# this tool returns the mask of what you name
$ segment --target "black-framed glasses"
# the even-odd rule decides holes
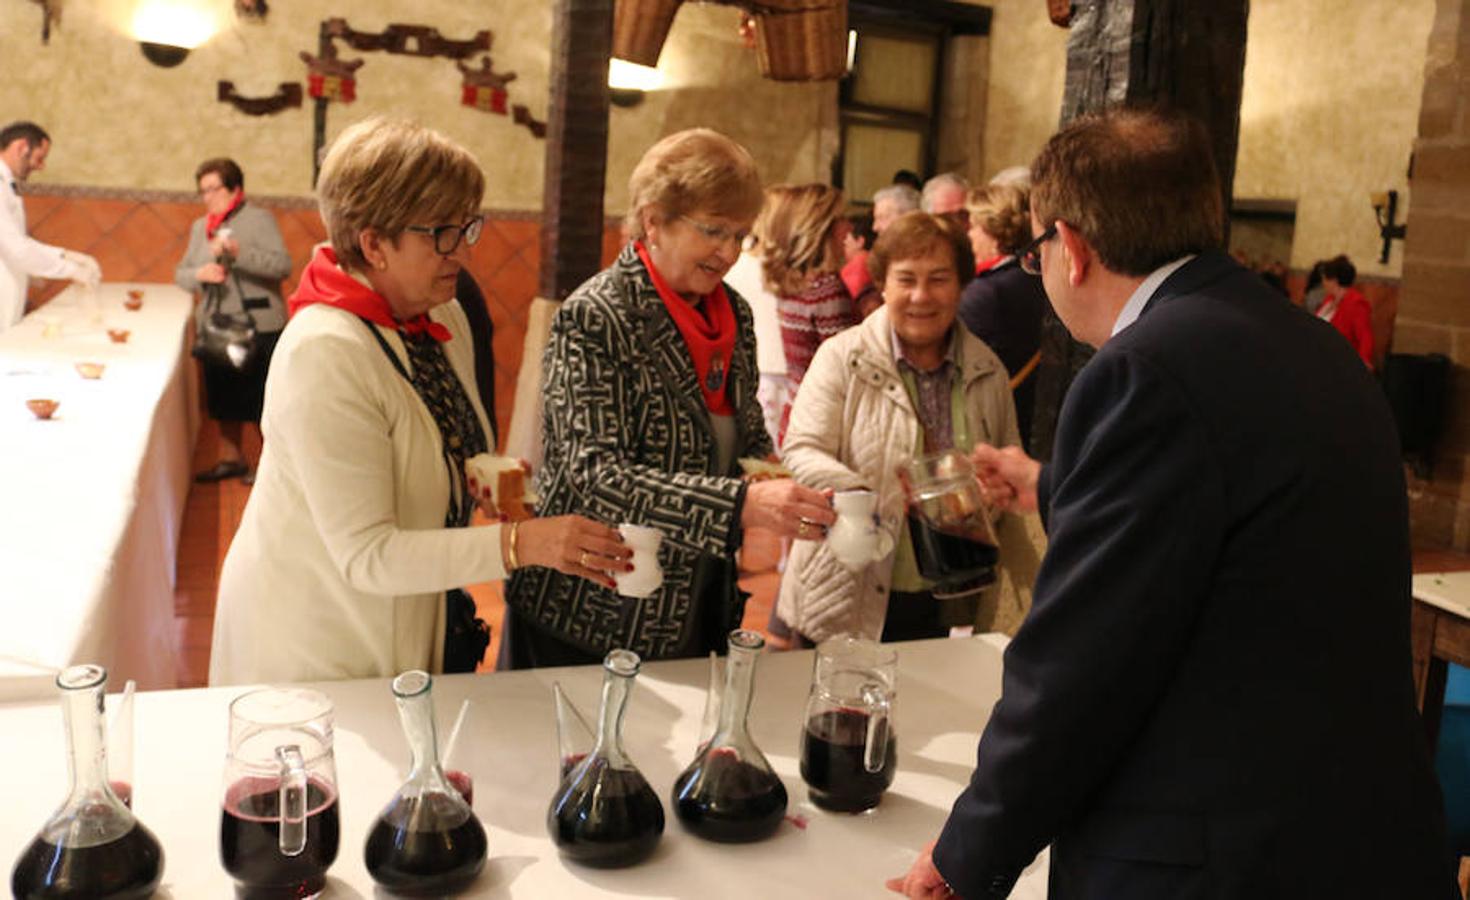
[[[435,226],[409,225],[405,227],[405,231],[427,235],[432,238],[436,252],[445,257],[455,252],[462,239],[467,246],[474,246],[482,234],[485,218],[483,214],[477,214],[459,225],[450,224]]]
[[[1018,262],[1023,271],[1033,275],[1041,275],[1041,262],[1040,253],[1042,245],[1057,235],[1056,226],[1054,222],[1023,248],[1017,255]]]
[[[746,239],[750,236],[749,230],[733,231],[722,226],[705,223],[686,215],[679,217],[693,226],[699,233],[712,242],[723,244],[733,240],[738,247],[743,247]]]

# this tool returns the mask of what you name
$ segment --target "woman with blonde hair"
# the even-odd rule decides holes
[[[556,313],[546,353],[543,425],[544,462],[535,479],[544,512],[584,511],[605,521],[650,526],[661,532],[662,585],[646,597],[626,597],[598,584],[542,569],[517,573],[510,582],[500,663],[515,668],[596,662],[612,647],[629,648],[646,658],[690,656],[725,647],[728,631],[742,620],[744,601],[737,589],[733,557],[747,527],[759,526],[798,539],[819,540],[835,519],[827,495],[784,478],[752,482],[739,477],[738,459],[770,455],[771,445],[756,396],[758,378],[752,317],[745,301],[723,283],[763,202],[759,175],[747,150],[709,129],[691,129],[662,138],[639,161],[629,181],[628,243],[614,263],[573,292]]]
[[[1030,427],[1034,402],[1035,371],[1039,363],[1042,319],[1049,304],[1040,278],[1024,269],[1017,255],[1031,240],[1028,188],[1014,183],[993,183],[970,191],[966,202],[969,213],[969,239],[976,261],[977,277],[967,285],[960,299],[958,315],[965,327],[989,346],[1005,364],[1013,390],[1019,431],[1024,445],[1029,449]]]
[[[456,281],[482,231],[483,176],[475,159],[459,145],[414,123],[372,119],[347,128],[323,161],[317,193],[331,244],[317,249],[289,303],[291,317],[277,347],[266,384],[262,425],[265,440],[256,483],[221,574],[210,666],[211,684],[383,677],[409,669],[469,671],[483,653],[485,636],[474,628],[473,604],[459,586],[500,578],[523,567],[547,567],[600,584],[613,584],[609,573],[627,571],[631,554],[614,530],[576,514],[468,528],[476,501],[467,488],[464,461],[495,446],[494,431],[475,387],[473,349],[465,314],[454,297]]]
[[[844,241],[852,226],[843,214],[843,193],[829,185],[815,184],[779,185],[767,189],[765,203],[753,230],[766,288],[776,296],[790,391],[794,397],[820,343],[860,321],[840,273],[844,258]],[[790,411],[789,401],[782,417],[781,435]]]

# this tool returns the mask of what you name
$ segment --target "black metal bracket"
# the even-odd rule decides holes
[[[1379,260],[1380,264],[1388,264],[1393,240],[1403,240],[1406,235],[1406,224],[1396,222],[1399,195],[1396,189],[1373,194],[1371,198],[1383,243]]]

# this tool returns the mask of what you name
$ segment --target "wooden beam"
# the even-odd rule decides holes
[[[1210,4],[1189,0],[1073,0],[1062,122],[1123,103],[1163,106],[1195,115],[1210,133],[1223,194],[1224,226],[1228,229],[1239,126],[1249,0],[1211,0]],[[1059,412],[1072,379],[1093,354],[1093,349],[1073,339],[1049,307],[1042,322],[1041,364],[1038,370],[1029,452],[1038,459],[1049,460]]]
[[[611,49],[614,0],[555,0],[550,61],[551,80],[548,113],[539,293],[542,298],[560,301],[600,269],[604,223],[604,192],[608,144],[610,92],[606,81]]]
[[[873,22],[891,22],[909,27],[931,24],[941,26],[952,35],[989,35],[992,11],[989,7],[942,0],[849,0],[849,15],[852,19]]]

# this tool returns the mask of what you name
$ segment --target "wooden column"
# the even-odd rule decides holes
[[[1079,0],[1073,5],[1061,125],[1076,117],[1123,103],[1158,105],[1186,112],[1201,120],[1211,135],[1227,213],[1230,208],[1237,147],[1249,0],[1213,0],[1208,4],[1183,0]],[[1042,348],[1033,418],[1031,453],[1041,459],[1049,459],[1060,408],[1073,377],[1092,356],[1092,348],[1073,340],[1049,308],[1043,321]]]
[[[561,301],[600,269],[604,226],[604,193],[609,133],[609,93],[607,78],[611,47],[614,0],[555,0],[550,57],[550,91],[546,145],[539,295],[530,308],[511,422],[506,436],[504,452],[540,465],[542,359],[553,317]]]
[[[546,148],[541,255],[540,297],[559,301],[600,269],[604,220],[604,194],[609,128],[609,92],[607,80],[612,34],[614,0],[556,0],[550,60],[551,81]]]

